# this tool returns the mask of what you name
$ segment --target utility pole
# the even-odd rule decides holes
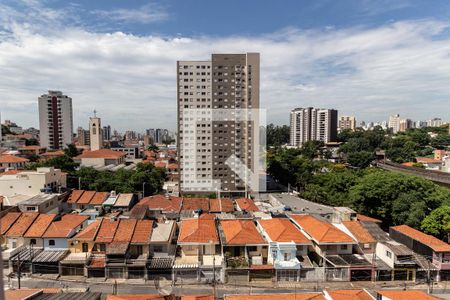
[[[20,259],[21,252],[19,252],[18,259],[18,268],[17,272],[18,280],[18,289],[21,289],[21,257]]]
[[[213,291],[214,299],[216,299],[216,281],[215,266],[215,255],[213,255]]]

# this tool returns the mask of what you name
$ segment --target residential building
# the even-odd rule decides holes
[[[133,161],[140,158],[140,154],[139,147],[137,146],[133,147],[112,147],[111,150],[125,153],[126,154],[125,159],[128,160]]]
[[[27,158],[25,158],[18,156],[6,154],[0,154],[0,168],[2,168],[16,170],[24,169],[26,165],[29,161]]]
[[[401,119],[399,123],[399,130],[400,132],[404,132],[408,130],[409,129],[413,128],[413,121],[410,119]]]
[[[309,251],[308,248],[313,244],[288,218],[271,218],[273,219],[258,220],[258,227],[269,244],[268,257],[268,263],[274,265],[275,271],[276,281],[289,280],[299,281],[301,277],[306,279],[309,271],[313,270],[313,266],[308,256]]]
[[[67,145],[72,143],[73,131],[72,99],[59,91],[48,91],[48,93],[43,95],[38,98],[39,106],[40,138],[40,145],[49,149],[64,149]]]
[[[440,298],[431,295],[419,290],[378,290],[377,292],[376,290],[377,296],[376,300],[403,300],[407,299],[411,300],[415,299],[426,300],[439,300]]]
[[[116,151],[109,149],[102,149],[98,150],[90,151],[85,151],[81,154],[75,157],[74,160],[80,162],[81,166],[92,166],[90,167],[99,166],[105,166],[112,165],[116,166],[125,163],[125,158],[126,154],[122,152]]]
[[[392,239],[405,245],[410,249],[417,253],[422,255],[430,261],[437,270],[436,279],[437,281],[444,280],[448,280],[450,277],[450,245],[447,243],[432,236],[405,225],[400,225],[398,226],[390,227],[389,232]]]
[[[212,213],[230,213],[234,212],[235,208],[234,210],[233,200],[229,198],[222,198],[218,199],[209,199],[209,212]]]
[[[245,294],[233,294],[235,295],[227,294],[224,295],[224,300],[271,300],[275,299],[292,300],[329,300],[324,298],[323,294],[318,292],[305,292],[307,293],[299,292],[295,293],[263,293],[257,294],[259,293]]]
[[[19,210],[23,212],[29,212],[50,213],[59,213],[59,207],[62,202],[63,198],[60,194],[43,194],[43,193],[34,196],[24,201],[19,202],[18,205]]]
[[[255,134],[259,129],[259,53],[248,53],[244,54],[212,54],[210,61],[178,61],[177,65],[178,143],[178,148],[180,168],[180,193],[210,193],[218,190],[227,191],[243,192],[249,188],[250,173],[258,174],[259,133]],[[240,169],[244,170],[248,168],[248,172],[239,176],[230,168],[233,164]],[[254,189],[260,189],[256,185],[255,179],[252,179]],[[227,164],[228,159],[232,159],[232,164]],[[235,114],[237,109],[239,113]]]
[[[404,245],[400,243],[390,239],[384,241],[378,242],[376,246],[376,256],[391,268],[388,270],[390,274],[386,274],[384,280],[402,280],[411,281],[415,279],[415,274],[417,267],[417,262],[415,258],[414,252]]]
[[[90,131],[88,130],[83,129],[82,127],[78,127],[77,132],[77,145],[80,146],[90,146]]]
[[[356,127],[356,118],[353,116],[340,116],[339,119],[338,123],[338,127],[339,131],[348,130],[354,131]]]
[[[111,141],[111,136],[112,138],[111,131],[111,126],[109,125],[105,125],[107,126],[103,126],[102,132],[103,136],[103,141]]]
[[[439,127],[443,125],[444,123],[442,119],[440,118],[434,118],[427,121],[427,126],[430,127]]]
[[[388,124],[388,128],[391,128],[394,134],[400,131],[400,115],[398,114],[394,115],[391,115],[389,118]]]
[[[155,195],[148,197],[142,198],[132,209],[130,213],[131,217],[140,219],[146,216],[156,219],[156,218],[165,217],[169,219],[178,219],[182,204],[182,198],[170,196]]]
[[[26,158],[33,157],[38,157],[42,154],[46,152],[46,148],[41,146],[35,145],[32,145],[28,146],[22,147],[18,149],[19,153],[19,155],[24,157]]]
[[[101,124],[101,120],[100,118],[96,116],[96,111],[94,111],[94,116],[89,118],[89,123],[90,143],[90,149],[91,151],[95,151],[99,150],[103,148],[103,134]]]
[[[337,129],[338,127],[337,110],[308,107],[309,108],[297,108],[291,111],[290,118],[291,131],[290,132],[290,146],[299,147],[309,140],[322,141],[325,143],[337,141]]]
[[[255,212],[260,211],[258,207],[257,207],[252,199],[246,198],[239,198],[235,200],[237,209],[239,211],[251,212]]]
[[[62,188],[66,188],[66,179],[67,175],[60,170],[52,167],[44,167],[42,168],[37,168],[36,171],[31,170],[29,171],[12,172],[0,173],[0,190],[2,195],[8,197],[16,195],[24,195],[33,196],[45,191],[58,192]]]

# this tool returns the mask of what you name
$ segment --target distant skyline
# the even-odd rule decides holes
[[[438,116],[448,122],[450,98],[450,1],[439,0],[430,5],[429,1],[398,0],[288,1],[249,0],[213,1],[202,0],[132,1],[108,0],[99,1],[25,0],[3,0],[0,4],[0,109],[3,119],[10,119],[25,127],[38,127],[38,97],[50,90],[60,90],[73,99],[74,127],[86,127],[95,108],[104,123],[122,132],[127,129],[142,131],[147,128],[166,128],[174,130],[176,126],[176,61],[202,59],[213,53],[232,53],[259,52],[261,56],[261,107],[267,109],[267,121],[277,124],[288,124],[290,112],[293,108],[311,106],[337,109],[340,115],[354,115],[358,121],[374,122],[387,120],[390,115],[398,113],[403,117],[415,120],[427,120]]]

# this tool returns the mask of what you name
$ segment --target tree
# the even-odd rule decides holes
[[[273,123],[267,125],[266,130],[266,144],[268,147],[273,146],[277,147],[289,143],[290,133],[290,127],[286,125],[279,126],[275,126]]]
[[[66,149],[64,149],[64,153],[68,156],[70,157],[74,157],[78,155],[78,150],[74,144],[68,144]]]
[[[73,172],[78,165],[78,164],[74,162],[72,158],[66,155],[61,155],[63,156],[58,156],[50,159],[48,160],[37,162],[29,165],[27,168],[31,170],[34,170],[39,167],[54,167],[58,169],[60,169],[65,172]]]
[[[357,152],[350,152],[347,156],[347,162],[351,165],[358,168],[366,168],[366,167],[370,166],[371,162],[374,160],[375,156],[373,152],[365,151],[361,151]]]
[[[422,221],[421,228],[424,232],[431,234],[442,239],[446,239],[450,243],[450,205],[444,205],[434,210]]]

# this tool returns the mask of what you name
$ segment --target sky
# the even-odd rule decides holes
[[[109,124],[115,129],[122,131],[129,129],[141,131],[147,128],[176,128],[176,60],[208,60],[212,53],[234,53],[257,52],[261,53],[261,107],[267,109],[267,121],[277,124],[288,124],[290,109],[311,106],[337,109],[340,115],[355,115],[358,121],[382,121],[397,113],[406,118],[425,120],[435,117],[450,120],[450,2],[446,0],[309,0],[286,0],[280,1],[258,0],[95,0],[66,1],[48,0],[0,0],[0,111],[3,119],[10,119],[25,127],[38,127],[37,98],[48,90],[60,90],[73,99],[74,128],[88,126],[88,119],[96,109],[104,125]]]

